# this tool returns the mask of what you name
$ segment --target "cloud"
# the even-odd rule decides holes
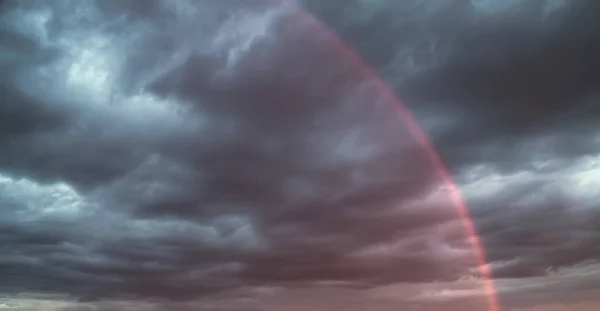
[[[596,55],[600,47],[591,39],[600,29],[591,16],[595,3],[584,1],[570,6],[554,1],[507,1],[500,4],[487,1],[455,1],[447,7],[439,2],[399,3],[360,1],[344,4],[330,4],[345,9],[331,10],[317,2],[308,1],[308,6],[318,13],[387,77],[433,139],[438,151],[455,174],[482,235],[490,261],[498,261],[497,277],[544,274],[554,266],[570,265],[585,258],[595,258],[597,229],[590,220],[596,218],[595,193],[598,145],[597,114],[593,107],[597,99],[598,80]],[[377,37],[368,35],[373,33],[368,27],[377,27]],[[421,59],[419,70],[415,64],[415,59]],[[380,44],[387,39],[393,43]]]
[[[342,75],[353,74],[344,60],[329,62],[336,51],[308,42],[303,50],[291,45],[308,30],[288,28],[297,19],[282,7],[252,8],[236,6],[237,14],[227,13],[233,4],[179,4],[131,2],[120,9],[111,1],[100,5],[90,0],[70,6],[65,2],[29,5],[15,3],[6,10],[6,32],[36,41],[41,54],[52,49],[54,57],[32,65],[29,55],[20,55],[12,76],[5,77],[10,113],[1,115],[6,121],[22,120],[3,131],[2,200],[9,208],[3,210],[3,270],[7,276],[0,285],[6,293],[34,292],[68,294],[85,301],[107,298],[144,298],[190,299],[253,284],[335,281],[389,282],[398,279],[417,280],[456,277],[467,268],[464,263],[453,269],[431,269],[433,263],[443,259],[428,258],[432,248],[444,240],[416,236],[404,255],[363,252],[372,243],[383,243],[405,234],[421,235],[424,227],[457,216],[442,201],[421,212],[418,207],[398,208],[398,200],[417,201],[439,180],[400,122],[388,113],[392,107],[348,99],[350,88],[357,86],[355,96],[383,101],[372,87],[352,75],[338,81]],[[223,17],[201,22],[193,12],[201,7]],[[289,72],[289,63],[295,59],[298,72]],[[304,67],[313,62],[319,72]],[[269,54],[272,62],[259,62]],[[330,83],[325,93],[320,83]]]
[[[398,305],[439,307],[439,301],[474,308],[484,303],[478,280],[478,273],[472,245],[443,181],[391,104],[326,37],[324,32],[307,23],[301,12],[275,2],[213,1],[8,1],[2,4],[0,59],[3,101],[0,117],[0,293],[59,296],[55,299],[37,298],[59,310],[151,310],[168,305],[179,310],[193,310],[200,304],[216,310],[234,310],[250,300],[257,310],[288,304],[313,310],[347,308],[349,302],[388,309]],[[334,29],[391,84],[432,139],[459,184],[479,230],[494,275],[500,280],[548,285],[554,273],[598,257],[598,177],[597,65],[596,23],[590,14],[597,4],[588,0],[569,5],[560,1],[508,1],[502,5],[486,1],[327,1],[299,1],[309,11]],[[376,298],[388,286],[401,286],[402,299]],[[576,295],[580,282],[566,282],[565,296]],[[317,289],[340,295],[340,302],[319,297]],[[29,308],[24,297],[18,305]]]

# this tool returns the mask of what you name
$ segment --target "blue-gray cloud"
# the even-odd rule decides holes
[[[0,118],[0,293],[66,294],[84,302],[111,299],[188,301],[261,286],[291,288],[324,282],[346,288],[365,290],[387,284],[445,282],[477,276],[475,261],[464,229],[439,175],[390,102],[326,38],[325,33],[307,23],[300,12],[272,1],[130,1],[6,1],[1,4],[0,86],[3,98]],[[597,2],[515,1],[505,7],[491,1],[306,1],[297,2],[334,30],[386,79],[425,129],[464,192],[497,278],[532,279],[599,256],[598,203],[598,105],[599,44],[594,39],[600,30],[592,13]]]

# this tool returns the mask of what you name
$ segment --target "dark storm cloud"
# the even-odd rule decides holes
[[[4,2],[2,10],[0,63],[3,100],[0,112],[0,292],[68,294],[83,301],[111,298],[146,300],[153,297],[180,300],[212,297],[256,286],[278,286],[282,288],[336,281],[339,287],[365,288],[399,282],[449,281],[474,274],[475,262],[449,195],[437,190],[442,181],[391,106],[324,37],[296,13],[265,1],[138,1],[60,1]],[[549,0],[502,6],[489,1],[342,1],[298,1],[335,29],[392,84],[433,139],[460,183],[478,224],[496,276],[504,278],[532,277],[598,257],[597,197],[593,190],[597,184],[597,127],[594,101],[598,45],[594,41],[593,1],[583,1],[549,12]]]
[[[598,1],[576,1],[560,5],[560,1],[519,1],[498,3],[490,1],[400,2],[393,4],[364,1],[331,3],[305,0],[306,5],[332,26],[387,78],[433,139],[438,150],[461,184],[482,235],[487,252],[498,277],[523,277],[542,275],[559,266],[568,266],[586,259],[598,258],[597,197],[596,193],[599,116],[597,106],[600,81],[599,45],[600,25],[597,21]]]
[[[439,150],[452,168],[458,168],[476,161],[493,162],[513,168],[526,164],[522,159],[508,159],[526,145],[521,141],[531,137],[558,137],[554,145],[538,153],[554,152],[568,157],[597,152],[597,145],[591,145],[589,136],[596,133],[599,113],[597,108],[600,64],[596,56],[600,51],[600,44],[597,39],[600,29],[596,16],[598,3],[593,1],[577,1],[552,9],[561,1],[517,1],[498,4],[488,1],[404,1],[393,4],[367,1],[322,3],[317,1],[305,1],[310,8],[332,26],[390,81],[402,98],[426,128],[431,124],[431,133]]]
[[[416,206],[439,181],[435,173],[391,108],[333,47],[307,31],[316,31],[295,14],[273,5],[242,7],[236,2],[212,3],[131,1],[127,2],[62,2],[12,3],[4,9],[3,30],[14,39],[5,43],[3,65],[12,69],[3,79],[4,94],[1,171],[2,216],[2,292],[66,293],[86,302],[107,297],[189,299],[250,285],[310,283],[326,279],[374,284],[398,281],[417,281],[460,277],[470,266],[468,253],[459,256],[456,267],[440,266],[445,257],[430,257],[431,249],[444,240],[430,240],[423,228],[458,217],[447,203],[434,202],[427,209]],[[401,255],[366,250],[379,243],[380,249],[402,237],[412,238]]]

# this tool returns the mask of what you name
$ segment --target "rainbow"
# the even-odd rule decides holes
[[[319,33],[328,38],[330,42],[341,55],[350,61],[360,76],[373,82],[377,90],[384,99],[394,104],[397,109],[397,113],[410,132],[421,146],[431,164],[440,176],[450,193],[450,198],[460,217],[465,230],[472,242],[474,252],[482,278],[483,288],[487,301],[489,311],[497,311],[501,310],[490,267],[487,263],[485,252],[468,208],[462,197],[458,188],[449,171],[427,136],[417,123],[414,117],[406,108],[402,101],[398,99],[392,90],[366,62],[335,33],[307,11],[293,2],[284,0],[275,0],[279,5],[286,6],[294,11]]]

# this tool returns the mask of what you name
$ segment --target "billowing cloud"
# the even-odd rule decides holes
[[[600,44],[594,39],[600,30],[593,13],[599,3],[592,1],[432,1],[295,1],[308,12],[280,1],[3,1],[0,22],[0,83],[3,97],[0,113],[0,290],[10,298],[0,301],[0,308],[64,310],[197,310],[270,310],[285,306],[291,310],[337,310],[351,306],[374,310],[451,307],[457,310],[480,310],[486,302],[472,243],[441,176],[394,106],[369,76],[365,77],[323,30],[306,20],[311,13],[346,40],[394,89],[430,137],[460,187],[478,229],[504,305],[521,308],[562,302],[540,291],[556,292],[565,301],[594,297],[586,290],[599,287],[596,271],[599,246],[600,131],[597,112]]]

